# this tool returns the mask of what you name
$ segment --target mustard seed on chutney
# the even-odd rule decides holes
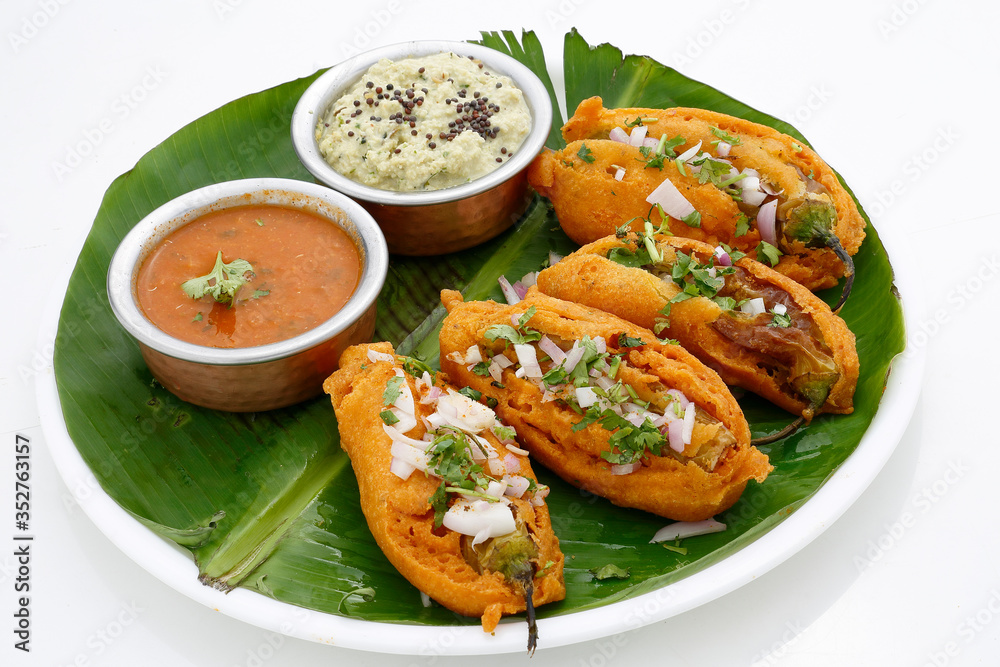
[[[361,270],[361,259],[355,244],[339,226],[323,217],[304,210],[272,205],[249,205],[213,211],[172,232],[157,245],[139,269],[137,292],[140,306],[147,318],[165,333],[188,342],[215,348],[252,347],[288,339],[315,327],[330,318],[346,304],[357,287]]]

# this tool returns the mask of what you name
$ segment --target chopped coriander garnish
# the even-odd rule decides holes
[[[203,313],[199,311],[194,317],[191,322],[199,322],[203,320]]]
[[[255,221],[258,226],[263,227],[265,223],[259,218],[258,217]]]
[[[218,302],[231,304],[237,292],[247,281],[246,274],[253,274],[253,267],[248,261],[238,258],[229,263],[222,262],[222,251],[219,251],[212,271],[204,276],[191,279],[182,283],[181,287],[191,298],[198,299],[206,295],[210,295]]]
[[[629,336],[622,331],[619,335],[617,340],[619,348],[641,347],[646,343],[640,338]]]
[[[478,401],[483,397],[481,392],[470,387],[466,386],[458,390],[458,394],[459,393],[469,398],[474,401]]]
[[[630,574],[629,568],[623,569],[612,562],[601,567],[589,569],[589,572],[595,580],[618,579],[625,579],[629,578]]]
[[[750,228],[750,222],[748,217],[744,213],[740,212],[737,218],[735,236],[740,237],[746,234]]]
[[[401,385],[404,380],[403,376],[393,376],[387,381],[385,389],[383,393],[383,405],[393,405],[401,394]]]
[[[793,149],[797,152],[801,152],[803,149],[803,147],[797,143],[793,141],[792,144]]]
[[[694,228],[701,228],[701,214],[696,210],[680,219],[688,226]]]
[[[688,551],[687,547],[682,547],[678,544],[674,544],[662,543],[663,547],[668,550],[682,555],[687,555]]]
[[[434,374],[433,370],[423,361],[414,357],[405,356],[407,357],[402,357],[402,364],[404,371],[413,377],[421,377],[425,371],[432,376]]]
[[[737,304],[735,299],[731,297],[717,296],[712,299],[724,310],[732,310],[736,308]]]
[[[383,422],[387,425],[394,425],[400,421],[398,417],[390,410],[386,409],[379,413],[379,415]]]
[[[777,247],[765,241],[761,241],[757,248],[756,248],[757,260],[763,263],[766,262],[771,266],[775,266],[778,262],[782,253]]]
[[[525,325],[535,313],[537,309],[531,305],[519,319],[517,327],[509,325],[494,325],[490,327],[485,331],[484,335],[488,340],[493,341],[500,338],[512,344],[523,344],[529,342],[541,340],[541,333]]]
[[[643,123],[648,123],[657,122],[659,118],[652,117],[648,117],[644,118],[638,115],[634,120],[630,121],[626,120],[625,126],[631,128],[645,124]]]
[[[788,328],[791,324],[791,318],[783,304],[778,304],[771,310],[772,320],[767,326],[781,328]]]
[[[593,163],[596,159],[593,155],[591,150],[583,143],[581,147],[577,154],[577,156],[585,162],[589,163]]]
[[[627,247],[616,247],[608,251],[607,258],[612,261],[621,265],[632,268],[638,268],[652,263],[648,250],[644,246],[640,246],[634,251]]]
[[[486,361],[481,361],[473,366],[472,371],[475,375],[484,376],[489,375],[489,365]]]
[[[741,143],[741,139],[715,126],[711,126],[710,130],[714,136],[718,137],[718,140],[710,142],[716,146],[720,140],[730,144],[731,145],[738,145]]]
[[[555,561],[549,560],[535,573],[535,578],[542,577],[546,572],[550,568],[555,565]]]
[[[258,290],[253,291],[252,298],[257,299],[269,295],[270,290]]]

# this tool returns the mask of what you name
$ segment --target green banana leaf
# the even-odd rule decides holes
[[[417,624],[477,623],[436,606],[423,607],[418,592],[395,571],[374,543],[360,511],[357,486],[347,458],[339,447],[336,421],[326,396],[267,414],[232,414],[203,409],[180,401],[152,380],[135,343],[117,324],[106,298],[105,278],[110,258],[120,240],[143,216],[170,199],[198,187],[233,178],[275,176],[312,181],[295,156],[288,134],[291,109],[317,74],[236,100],[188,125],[146,155],[109,187],[71,279],[61,313],[54,362],[63,415],[72,439],[106,492],[148,528],[192,551],[203,583],[225,590],[243,586],[283,602],[360,619]],[[877,235],[869,225],[867,238],[856,258],[857,276],[852,297],[841,313],[856,334],[862,371],[852,416],[822,416],[795,434],[765,448],[776,469],[762,486],[751,483],[740,502],[719,517],[729,528],[723,533],[684,540],[682,554],[647,542],[664,521],[646,513],[624,509],[573,488],[542,469],[540,477],[553,488],[548,500],[556,533],[567,556],[565,601],[540,609],[541,618],[600,606],[669,584],[732,555],[780,522],[810,497],[856,447],[878,407],[891,360],[904,346],[902,312],[892,290],[892,269]],[[550,250],[562,254],[573,250],[545,200],[537,197],[515,228],[488,244],[441,258],[392,258],[380,304],[376,335],[434,363],[438,355],[437,332],[442,316],[437,294],[442,287],[463,289],[466,299],[502,298],[496,280],[502,274],[513,280],[542,266]],[[592,47],[574,30],[565,39],[564,59],[567,109],[589,95],[601,95],[608,106],[693,106],[739,115],[803,138],[795,129],[644,56],[627,56],[611,45]],[[539,74],[552,90],[540,44],[533,33],[483,33],[481,43],[514,56]],[[788,415],[751,396],[740,400],[756,435],[773,432],[789,421]],[[587,570],[611,563],[630,569],[628,579],[595,581]],[[548,146],[560,146],[558,106]],[[357,591],[374,588],[374,599]]]

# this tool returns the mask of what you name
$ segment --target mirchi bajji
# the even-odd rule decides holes
[[[850,194],[841,184],[836,174],[811,148],[769,127],[712,111],[688,108],[656,109],[639,108],[605,109],[599,96],[584,100],[563,128],[566,149],[542,152],[529,168],[528,180],[539,193],[551,200],[563,230],[580,245],[590,243],[628,225],[640,232],[645,218],[657,226],[664,222],[671,233],[716,245],[723,243],[749,254],[768,253],[777,270],[813,291],[834,286],[846,274],[845,299],[853,276],[853,259],[865,236],[865,222]]]
[[[750,444],[750,430],[739,406],[719,376],[679,346],[662,343],[649,331],[602,311],[549,297],[532,288],[521,302],[508,306],[491,301],[465,302],[457,291],[443,290],[441,299],[448,311],[440,332],[441,366],[448,374],[498,402],[495,411],[517,430],[519,443],[539,462],[570,483],[620,505],[635,508],[680,521],[702,521],[730,507],[739,498],[749,480],[763,481],[771,469],[766,456]],[[470,364],[469,354],[482,361]]]
[[[492,410],[454,389],[443,375],[433,375],[416,361],[396,355],[388,342],[349,347],[340,358],[340,367],[324,383],[337,417],[341,442],[357,477],[362,511],[378,545],[398,571],[419,590],[455,613],[480,617],[484,631],[492,633],[502,616],[527,611],[529,652],[534,649],[537,635],[534,607],[564,598],[563,559],[544,499],[548,489],[538,483],[527,457],[504,443],[514,443],[513,430],[499,422]]]
[[[854,334],[826,303],[791,279],[737,251],[684,238],[631,232],[623,237],[609,236],[584,246],[538,274],[537,289],[547,294],[607,311],[678,342],[720,375],[727,384],[751,391],[807,421],[819,413],[847,414],[853,412],[853,396],[860,371]]]

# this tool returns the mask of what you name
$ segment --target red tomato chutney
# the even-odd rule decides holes
[[[362,264],[357,248],[344,230],[329,220],[311,212],[275,205],[246,205],[211,212],[188,223],[162,239],[140,267],[137,285],[138,301],[147,318],[162,331],[184,341],[216,348],[253,347],[288,339],[319,325],[341,310],[357,287]],[[210,274],[220,251],[226,264],[240,258],[249,262],[254,271],[236,293],[231,304],[217,302],[210,294],[194,300],[180,287],[185,281]]]

